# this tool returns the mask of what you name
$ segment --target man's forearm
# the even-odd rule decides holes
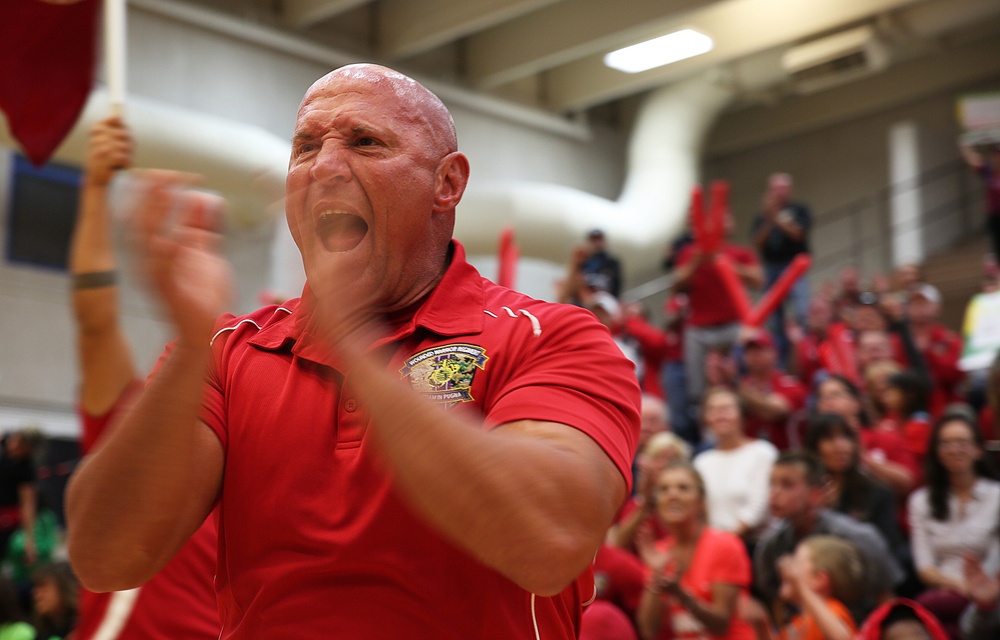
[[[625,498],[626,482],[607,456],[588,436],[569,427],[559,426],[557,438],[545,427],[501,427],[487,433],[481,425],[468,422],[458,412],[449,412],[425,402],[365,357],[352,359],[352,374],[371,417],[372,429],[392,466],[397,481],[417,511],[448,538],[528,591],[541,595],[557,594],[590,563],[616,510]]]
[[[86,586],[98,590],[117,590],[137,586],[152,577],[208,513],[215,493],[221,480],[222,452],[216,440],[216,452],[200,447],[198,415],[202,395],[204,371],[209,355],[208,348],[176,347],[163,364],[161,371],[103,440],[101,447],[85,461],[72,479],[67,491],[68,543],[73,563]]]

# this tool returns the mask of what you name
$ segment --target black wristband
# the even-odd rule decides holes
[[[92,272],[73,274],[72,287],[75,290],[82,290],[107,287],[116,285],[118,280],[118,274],[117,270],[108,270],[110,271]]]

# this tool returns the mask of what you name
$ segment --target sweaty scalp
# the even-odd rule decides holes
[[[384,66],[366,63],[359,63],[338,68],[319,79],[308,89],[299,108],[299,116],[315,97],[337,90],[339,86],[352,82],[361,82],[371,84],[373,89],[390,91],[400,103],[408,117],[423,124],[443,155],[457,151],[457,134],[452,116],[442,101],[433,93],[414,79]]]

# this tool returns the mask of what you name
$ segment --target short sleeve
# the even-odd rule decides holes
[[[711,568],[710,575],[706,576],[709,582],[719,582],[738,586],[744,588],[749,588],[751,581],[751,563],[744,544],[737,536],[726,532],[712,531],[711,546],[704,551],[711,554]]]
[[[541,334],[522,343],[514,350],[511,371],[505,373],[491,394],[491,401],[485,408],[487,425],[491,427],[521,420],[535,420],[565,424],[586,433],[603,449],[615,464],[631,489],[632,479],[631,467],[637,445],[640,395],[633,364],[625,358],[607,330],[587,311],[561,304],[556,312],[540,318]]]

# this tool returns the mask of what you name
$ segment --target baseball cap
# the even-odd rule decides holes
[[[765,331],[757,331],[746,340],[746,348],[754,347],[769,348],[774,348],[774,343],[773,339],[769,333]]]
[[[593,294],[591,305],[592,309],[601,308],[614,318],[620,317],[621,308],[620,304],[616,298],[611,294],[605,291],[598,291]]]
[[[941,296],[939,290],[932,285],[924,283],[917,286],[912,290],[910,296],[911,298],[918,295],[935,304],[940,304],[941,300]]]
[[[598,228],[594,228],[589,232],[587,237],[590,239],[603,238],[605,234],[602,229]]]

